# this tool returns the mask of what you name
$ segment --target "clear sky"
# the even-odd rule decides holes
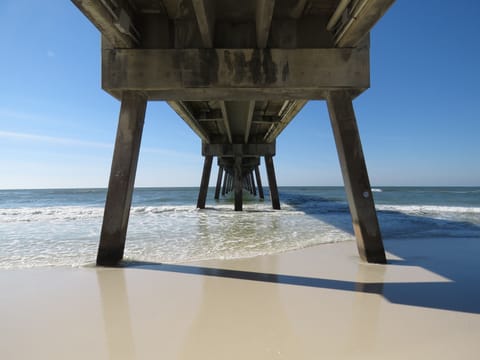
[[[455,185],[480,186],[480,23],[478,19],[480,0],[398,0],[371,33],[371,88],[354,101],[371,183],[376,186],[389,185]],[[0,189],[15,188],[107,187],[120,103],[100,89],[100,35],[69,0],[0,0]],[[148,106],[137,175],[136,186],[199,186],[203,160],[200,154],[200,141],[190,129],[164,102],[150,102]],[[342,185],[342,179],[325,102],[314,101],[309,103],[277,139],[276,173],[279,185]],[[213,167],[211,185],[215,182],[217,169]]]

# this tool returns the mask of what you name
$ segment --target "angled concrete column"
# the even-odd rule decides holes
[[[219,199],[221,187],[223,174],[223,166],[219,166],[219,167],[216,186],[214,198],[217,200]]]
[[[252,170],[249,174],[250,178],[250,181],[252,189],[252,195],[255,196],[257,195],[256,187],[254,179],[253,171]]]
[[[280,210],[280,204],[278,191],[275,173],[274,168],[273,160],[272,156],[267,155],[269,156],[265,156],[265,160],[268,180],[269,184],[270,194],[273,209]]]
[[[387,263],[373,199],[355,116],[351,98],[347,91],[334,91],[329,93],[327,100],[332,126],[346,191],[359,253],[362,259],[372,263]]]
[[[206,157],[205,155],[204,167],[203,169],[201,182],[199,194],[197,204],[197,208],[201,209],[205,209],[206,200],[208,189],[212,164],[213,156],[209,155],[207,155]]]
[[[228,193],[230,193],[233,189],[234,179],[234,175],[232,174],[230,174],[229,179]]]
[[[128,223],[133,191],[140,146],[146,109],[147,99],[144,95],[136,92],[123,92],[121,107],[108,189],[97,257],[96,265],[113,266],[123,259],[124,250]]]
[[[259,168],[259,166],[256,166],[255,169],[255,175],[258,189],[259,197],[259,198],[263,200],[264,198],[263,186],[262,185],[260,173]]]
[[[227,187],[227,183],[229,175],[227,171],[225,171],[225,175],[223,180],[222,191],[222,196],[225,196],[226,195]]]
[[[247,173],[244,178],[245,178],[246,188],[247,191],[251,194],[253,193],[252,188],[250,180],[250,177]]]
[[[235,157],[234,170],[234,186],[235,194],[234,192],[235,211],[242,211],[243,209],[243,201],[242,184],[243,180],[242,175],[242,159],[239,155]]]

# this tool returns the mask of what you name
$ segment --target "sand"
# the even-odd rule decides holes
[[[353,242],[324,245],[277,255],[237,260],[209,261],[180,265],[137,263],[121,268],[52,268],[0,271],[0,359],[328,359],[478,359],[480,355],[480,241],[476,239],[431,239],[419,241],[387,241],[389,266],[361,264]]]

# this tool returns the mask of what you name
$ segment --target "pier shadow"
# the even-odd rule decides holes
[[[474,313],[480,314],[480,291],[477,285],[480,280],[480,227],[468,222],[448,220],[412,215],[389,210],[377,210],[378,217],[386,251],[400,259],[389,259],[388,264],[394,266],[409,266],[422,268],[445,278],[446,282],[392,283],[384,283],[382,287],[378,284],[357,284],[367,292],[377,292],[381,288],[381,294],[391,302],[400,304]],[[303,206],[301,199],[295,193],[296,201],[286,203],[294,208],[329,224],[354,236],[348,205],[320,197],[312,200],[312,196],[305,197],[304,201],[312,201],[326,205],[327,211],[323,212],[316,211],[308,206]],[[397,223],[402,223],[406,225],[399,231],[395,226],[391,226],[392,218]],[[463,237],[457,235],[460,229],[470,235]],[[338,210],[339,216],[331,215]],[[293,198],[284,193],[284,198]]]
[[[399,238],[395,238],[395,233],[384,232],[386,250],[391,255],[386,266],[359,263],[359,272],[366,271],[367,276],[361,276],[362,281],[347,281],[280,274],[233,270],[189,265],[165,264],[133,261],[125,262],[122,266],[139,269],[250,281],[364,293],[376,294],[383,297],[391,303],[467,313],[480,314],[480,261],[480,237],[441,238],[441,229],[453,230],[464,227],[480,235],[480,227],[467,223],[436,219],[420,216],[415,216],[392,211],[378,211],[381,228],[391,215],[409,224],[421,224],[424,231],[430,224],[439,234],[431,233],[425,237],[420,234],[404,234]],[[375,282],[368,281],[368,268],[377,274],[396,266],[418,267],[442,277],[442,281],[422,282]],[[353,231],[347,204],[343,205],[327,199],[318,198],[326,207],[334,210],[323,212],[309,211],[309,207],[301,204],[287,204],[295,208],[353,235]]]
[[[126,262],[123,266],[130,268],[221,278],[296,286],[362,293],[376,294],[383,297],[391,303],[436,309],[463,312],[467,313],[480,314],[480,291],[478,285],[480,278],[478,266],[473,264],[473,255],[466,259],[466,267],[477,267],[477,271],[467,274],[462,270],[458,277],[446,279],[439,282],[386,282],[348,281],[291,275],[236,270],[189,265],[151,263],[147,262]],[[427,264],[421,261],[419,262],[414,259],[404,261],[395,261],[390,266],[404,265],[423,267]],[[377,265],[359,264],[360,268],[363,266],[380,268],[384,265]],[[430,259],[435,259],[437,252],[433,249]],[[465,263],[461,266],[464,270]]]

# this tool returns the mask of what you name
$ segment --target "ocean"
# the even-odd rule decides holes
[[[328,243],[354,240],[350,215],[343,187],[279,187],[282,210],[272,211],[267,188],[265,202],[248,194],[244,195],[244,212],[233,211],[233,193],[215,202],[211,188],[207,200],[207,208],[203,210],[195,209],[199,188],[135,188],[127,236],[125,259],[170,263],[174,263],[198,260],[240,258],[276,253]],[[61,266],[76,267],[91,264],[95,261],[106,193],[106,189],[55,189],[51,190],[0,190],[0,269],[9,269]],[[373,191],[383,238],[394,241],[420,241],[426,238],[476,238],[480,239],[480,187],[377,187]]]

